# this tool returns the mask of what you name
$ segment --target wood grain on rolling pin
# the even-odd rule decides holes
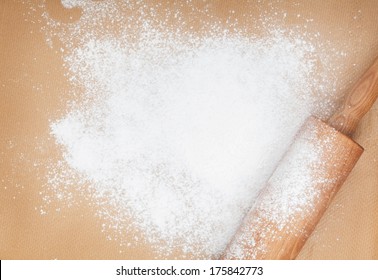
[[[368,70],[364,74],[354,86],[350,94],[346,98],[342,106],[340,111],[331,117],[329,121],[329,125],[335,128],[346,135],[352,136],[359,122],[372,106],[377,99],[378,85],[378,57]]]
[[[327,207],[331,199],[341,186],[363,152],[363,148],[346,136],[316,118],[309,118],[298,133],[296,140],[285,155],[278,167],[257,199],[257,202],[246,217],[224,254],[222,258],[229,259],[291,259],[295,258]]]

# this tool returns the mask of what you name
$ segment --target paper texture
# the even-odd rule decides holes
[[[117,240],[107,240],[95,215],[95,210],[84,201],[73,207],[59,209],[59,202],[52,202],[51,208],[59,210],[45,215],[37,206],[43,203],[40,191],[44,181],[36,175],[31,166],[31,159],[39,153],[33,150],[39,140],[37,136],[41,135],[47,139],[44,144],[47,150],[56,145],[49,136],[49,119],[64,115],[63,105],[66,97],[63,93],[68,91],[67,81],[63,78],[65,71],[57,47],[50,48],[46,43],[42,29],[44,22],[38,12],[29,18],[30,6],[19,1],[3,0],[0,4],[0,91],[1,95],[0,110],[0,259],[152,259],[156,257],[148,245],[128,249],[120,248]],[[298,256],[299,259],[378,259],[378,103],[373,108],[363,120],[360,125],[354,139],[365,148],[364,154]],[[294,27],[303,24],[298,15],[314,19],[308,26],[309,30],[321,33],[323,37],[349,50],[349,54],[342,63],[337,83],[344,85],[343,94],[347,92],[353,83],[366,69],[378,54],[378,27],[377,22],[378,2],[374,0],[354,1],[296,1],[296,6],[289,1],[264,1],[256,4],[256,9],[245,10],[243,1],[209,1],[216,6],[220,20],[232,9],[237,13],[249,13],[258,15],[273,5],[288,12],[287,27]],[[67,15],[59,0],[53,0],[48,5],[49,13],[56,19],[66,22],[74,21],[81,13]],[[52,160],[58,156],[53,152],[46,156]],[[249,33],[259,32],[248,26]]]

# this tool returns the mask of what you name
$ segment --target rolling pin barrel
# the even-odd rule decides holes
[[[292,259],[296,257],[328,206],[333,197],[340,188],[363,152],[363,148],[347,136],[352,136],[359,121],[371,107],[377,98],[378,94],[378,59],[376,59],[372,66],[359,80],[346,98],[340,111],[330,118],[329,125],[311,116],[301,128],[295,140],[258,196],[254,205],[244,219],[240,227],[222,255],[222,259]]]
[[[309,118],[298,134],[296,140],[285,155],[280,164],[257,199],[257,202],[246,217],[223,256],[226,259],[291,259],[295,258],[327,207],[331,199],[343,183],[364,150],[351,139],[316,118]]]

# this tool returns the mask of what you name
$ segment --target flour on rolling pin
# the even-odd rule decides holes
[[[224,257],[234,259],[255,259],[290,258],[297,253],[296,248],[302,246],[306,239],[297,238],[303,235],[307,237],[315,225],[314,221],[324,212],[325,204],[328,204],[336,187],[345,180],[355,162],[354,161],[363,151],[361,147],[345,136],[316,118],[310,118],[303,126],[292,145],[282,160],[260,195],[255,206],[251,209],[251,214],[247,216],[239,232],[234,238]],[[295,243],[294,250],[287,251],[286,246],[292,246],[293,241]]]

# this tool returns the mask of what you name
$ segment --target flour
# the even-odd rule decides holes
[[[64,7],[67,8],[72,8],[83,5],[84,3],[85,5],[85,0],[62,0],[61,2]]]
[[[105,229],[109,229],[122,241],[123,233],[136,228],[155,249],[160,257],[167,256],[177,248],[185,255],[203,258],[219,256],[235,232],[245,214],[253,203],[257,193],[268,179],[302,123],[312,113],[324,118],[332,111],[334,86],[324,81],[333,72],[326,66],[327,54],[322,52],[309,35],[276,27],[260,37],[246,36],[243,30],[230,32],[223,30],[215,23],[205,25],[208,32],[200,34],[183,25],[172,31],[165,21],[151,22],[156,9],[140,3],[107,1],[65,1],[61,3],[67,8],[81,7],[83,16],[78,22],[64,25],[56,22],[46,14],[46,27],[44,31],[48,38],[59,38],[63,46],[63,58],[72,90],[72,101],[63,117],[51,121],[51,134],[62,151],[62,161],[52,166],[49,175],[49,186],[63,202],[72,196],[70,189],[80,190],[87,187],[94,192],[93,200]],[[167,17],[180,18],[181,11],[166,10]],[[127,245],[138,246],[140,240],[125,241]],[[123,16],[122,9],[127,10],[129,17]]]

